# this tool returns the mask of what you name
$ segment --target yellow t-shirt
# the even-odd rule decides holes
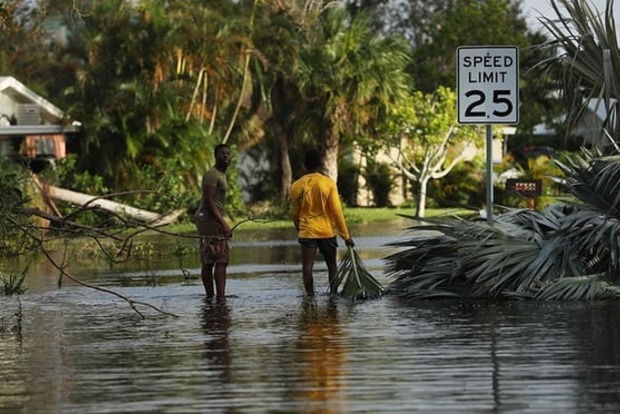
[[[293,220],[298,230],[298,238],[328,238],[336,236],[336,229],[344,240],[350,239],[335,181],[319,173],[309,173],[295,181],[291,186],[291,196],[293,207]]]

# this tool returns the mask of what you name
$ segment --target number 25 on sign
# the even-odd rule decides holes
[[[514,46],[462,46],[457,49],[457,88],[458,122],[462,124],[518,124],[518,117],[519,76],[518,71],[519,62],[518,57],[518,48]]]

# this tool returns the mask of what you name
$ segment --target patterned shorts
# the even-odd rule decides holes
[[[207,236],[200,238],[200,246],[201,262],[204,264],[209,264],[220,263],[225,264],[229,263],[230,257],[230,251],[228,239]]]

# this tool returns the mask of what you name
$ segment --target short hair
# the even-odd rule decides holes
[[[322,164],[321,155],[319,151],[315,149],[309,149],[305,154],[304,162],[304,166],[307,170],[312,171],[320,169]]]
[[[227,148],[230,149],[230,148],[227,144],[223,143],[219,143],[221,144],[216,145],[213,152],[214,156],[217,156],[218,151],[223,148]]]

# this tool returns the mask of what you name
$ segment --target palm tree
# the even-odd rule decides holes
[[[351,19],[345,9],[332,7],[322,12],[314,24],[309,26],[306,33],[306,42],[302,47],[300,65],[296,80],[308,108],[302,127],[301,133],[319,140],[325,171],[332,179],[337,180],[337,164],[340,144],[343,139],[353,140],[375,121],[396,101],[406,95],[410,88],[410,83],[404,69],[409,60],[408,46],[401,38],[375,36],[363,14]]]
[[[274,181],[279,181],[277,190],[282,198],[286,199],[293,177],[289,151],[294,137],[294,123],[303,109],[303,100],[294,81],[294,73],[299,63],[300,50],[303,14],[294,9],[276,2],[262,5],[257,12],[253,36],[253,42],[260,59],[255,59],[255,65],[252,66],[256,112],[264,122],[266,142],[273,154]]]
[[[620,108],[617,103],[620,98],[620,56],[614,16],[614,0],[607,1],[603,15],[588,0],[552,0],[552,5],[556,13],[556,17],[543,17],[541,21],[553,39],[541,46],[545,49],[558,50],[560,53],[553,53],[551,58],[540,64],[552,69],[562,68],[564,75],[562,88],[569,112],[569,126],[584,111],[591,100],[598,102],[597,106],[604,108],[607,115],[604,121],[604,135],[615,153],[618,149],[617,142],[620,135]]]

